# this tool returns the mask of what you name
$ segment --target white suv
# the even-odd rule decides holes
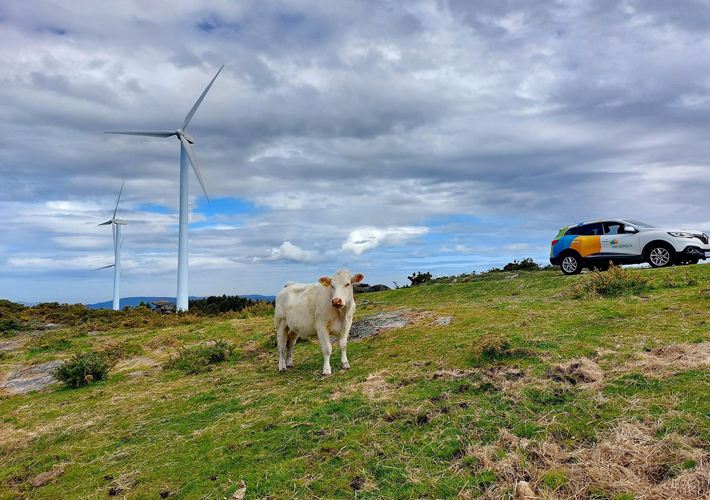
[[[578,274],[584,266],[590,268],[607,269],[610,261],[617,265],[647,262],[653,267],[662,267],[674,264],[693,264],[710,256],[710,242],[707,234],[699,231],[661,228],[635,220],[605,219],[596,221],[582,223],[562,228],[551,244],[550,262],[554,265],[559,265],[564,274]]]

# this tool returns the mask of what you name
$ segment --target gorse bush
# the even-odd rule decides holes
[[[212,369],[213,365],[224,361],[232,357],[234,352],[232,346],[224,340],[220,340],[212,344],[202,344],[188,348],[184,347],[178,348],[178,353],[163,364],[163,368],[180,370],[190,374],[202,373]]]
[[[15,319],[0,319],[0,334],[5,335],[9,334],[13,334],[17,331],[23,328],[20,322]]]
[[[53,373],[54,377],[65,383],[68,387],[75,388],[82,387],[107,378],[108,374],[116,363],[94,351],[89,351],[81,353],[77,352],[65,363],[57,368]]]
[[[665,270],[661,278],[661,285],[667,288],[678,288],[690,286],[694,286],[698,284],[698,279],[690,274],[689,270],[685,269],[683,273],[673,272]]]
[[[642,276],[636,272],[624,269],[620,266],[611,265],[608,271],[594,270],[587,275],[578,279],[570,285],[566,293],[570,298],[579,299],[603,297],[618,297],[624,295],[635,295],[647,292],[653,288],[653,280]]]

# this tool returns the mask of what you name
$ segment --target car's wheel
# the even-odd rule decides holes
[[[673,251],[667,245],[661,244],[655,244],[649,248],[647,255],[647,260],[650,265],[655,268],[669,266],[674,263],[674,258]]]
[[[560,267],[562,271],[566,275],[572,275],[579,274],[582,269],[582,263],[580,258],[575,254],[566,254],[562,259],[560,263]]]

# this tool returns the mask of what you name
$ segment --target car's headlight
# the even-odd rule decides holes
[[[692,239],[696,236],[692,233],[688,232],[668,232],[668,234],[674,237],[684,238],[688,238]]]

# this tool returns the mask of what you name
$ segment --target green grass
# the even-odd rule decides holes
[[[517,481],[526,480],[545,498],[568,498],[582,484],[570,469],[575,460],[611,439],[627,423],[647,430],[648,445],[670,439],[676,451],[659,464],[668,473],[654,484],[695,471],[710,448],[710,378],[705,365],[670,367],[661,374],[637,364],[650,349],[679,343],[703,347],[710,338],[710,266],[699,265],[667,270],[628,270],[654,286],[605,297],[574,298],[570,291],[589,275],[564,277],[559,271],[500,273],[472,276],[468,283],[437,280],[429,285],[368,295],[374,304],[358,307],[357,317],[405,308],[433,313],[416,323],[348,345],[351,371],[340,371],[336,346],[331,377],[321,377],[322,355],[318,342],[297,342],[294,353],[295,368],[279,374],[272,316],[173,319],[166,324],[141,326],[145,316],[113,317],[92,336],[73,325],[34,336],[20,330],[12,339],[28,337],[21,351],[0,361],[0,376],[20,363],[31,364],[68,357],[77,349],[111,352],[121,359],[106,379],[74,390],[56,385],[55,390],[1,397],[0,409],[0,499],[33,499],[142,498],[229,499],[243,479],[247,486],[246,499],[358,498],[364,499],[477,498],[494,491],[497,499],[510,495]],[[161,368],[183,346],[211,340],[222,340],[238,354],[224,357],[207,372]],[[575,384],[550,379],[551,366],[582,357],[595,361],[607,374],[599,385]],[[634,498],[633,492],[599,480],[586,489],[587,498]],[[56,468],[64,472],[41,487],[34,487],[30,480]],[[450,325],[433,325],[435,316],[455,316]],[[131,358],[155,360],[153,364],[129,364]],[[77,310],[77,322],[89,313]],[[101,319],[89,318],[93,329]]]

